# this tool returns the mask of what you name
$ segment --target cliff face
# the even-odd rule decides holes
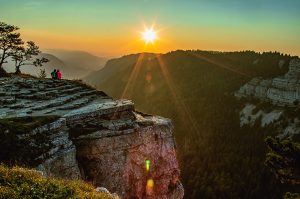
[[[4,160],[22,162],[19,158],[24,150],[36,153],[31,153],[29,161],[25,163],[40,170],[45,174],[67,178],[81,178],[91,182],[97,186],[105,187],[125,198],[183,198],[183,188],[178,179],[180,174],[178,163],[176,158],[175,143],[172,132],[173,127],[170,120],[164,118],[142,114],[135,111],[133,102],[126,100],[114,100],[103,93],[76,82],[65,81],[11,78],[1,78],[0,83],[0,117],[2,121],[13,121],[17,118],[24,118],[49,117],[53,115],[58,118],[50,122],[44,122],[30,130],[26,129],[16,132],[1,123],[2,127],[1,134],[4,140],[10,138],[11,142],[5,145],[17,152],[8,157],[0,153]],[[24,125],[28,125],[25,119]],[[35,120],[30,123],[36,124]]]
[[[50,136],[45,139],[46,143],[48,139],[51,140],[52,148],[46,153],[41,155],[42,159],[41,163],[37,167],[36,165],[37,170],[41,171],[48,176],[55,176],[72,179],[77,179],[81,178],[76,159],[76,149],[73,143],[69,138],[69,134],[68,129],[66,126],[66,120],[63,118],[61,118],[56,121],[36,129],[30,133],[38,132],[42,134],[47,134]],[[37,142],[40,140],[34,140]]]
[[[299,116],[300,110],[300,59],[295,59],[290,61],[289,67],[289,71],[283,76],[270,79],[255,78],[241,87],[235,94],[236,97],[245,99],[246,103],[240,114],[240,126],[249,125],[253,125],[259,120],[261,127],[271,127],[272,131],[277,132],[281,135],[284,136],[288,134],[296,134],[300,133],[300,120]]]
[[[242,97],[253,96],[262,100],[269,101],[274,104],[281,105],[288,105],[293,106],[300,102],[300,59],[295,59],[290,61],[289,70],[284,76],[271,79],[267,79],[255,78],[240,88],[240,89],[236,94],[237,97]]]
[[[126,198],[183,198],[182,188],[178,180],[179,172],[174,145],[175,145],[172,133],[172,129],[170,121],[162,118],[154,117],[149,117],[138,121],[138,124],[132,128],[124,130],[113,130],[109,129],[100,131],[87,135],[78,136],[74,141],[77,148],[79,164],[83,169],[87,180],[91,181],[98,186],[104,185],[110,190],[118,193]],[[147,182],[150,180],[154,182],[154,186],[147,187]],[[146,167],[147,161],[150,161],[149,172]],[[148,122],[148,124],[139,124],[139,122]],[[119,136],[111,136],[116,133]]]

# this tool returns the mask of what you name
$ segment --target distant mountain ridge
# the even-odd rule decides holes
[[[53,49],[49,49],[44,51],[47,53],[50,53],[69,65],[79,69],[85,69],[95,71],[100,69],[104,66],[106,62],[106,58],[96,56],[90,53],[83,51],[75,50],[73,51],[71,50]]]
[[[123,80],[126,79],[124,74],[130,73],[133,67],[140,61],[139,65],[144,66],[143,71],[145,70],[145,65],[154,65],[158,62],[157,56],[161,59],[165,59],[169,62],[175,62],[174,65],[180,65],[182,66],[177,66],[176,71],[186,67],[184,65],[192,65],[198,62],[203,65],[204,64],[212,65],[239,75],[247,78],[259,76],[266,77],[275,76],[279,74],[285,74],[288,70],[289,59],[287,59],[288,55],[284,55],[277,52],[273,52],[257,53],[253,51],[229,52],[207,51],[203,51],[199,50],[195,51],[189,50],[185,51],[181,50],[177,50],[164,54],[146,53],[142,53],[127,55],[121,57],[108,60],[104,67],[97,71],[84,77],[86,82],[96,86],[101,86],[112,77],[123,74]],[[273,59],[273,55],[277,55],[277,59]],[[101,89],[110,89],[110,87]],[[126,83],[124,80],[122,84]],[[148,66],[148,70],[150,70]]]
[[[108,60],[106,64],[103,68],[99,70],[94,73],[90,74],[85,77],[84,78],[85,81],[93,85],[96,85],[105,81],[110,77],[114,76],[117,73],[123,72],[127,70],[134,65],[137,61],[140,55],[141,54],[130,54],[132,55],[127,55],[123,56],[120,58],[116,58]],[[143,60],[146,59],[151,59],[155,57],[155,54],[151,53],[143,53]]]
[[[82,51],[57,50],[46,50],[38,56],[40,57],[44,57],[50,60],[50,62],[46,63],[43,67],[46,71],[49,78],[51,72],[55,69],[61,70],[63,78],[72,79],[80,79],[85,76],[92,72],[101,69],[104,65],[107,59],[98,57],[89,53]],[[20,69],[23,73],[27,73],[33,75],[37,75],[40,69],[33,66],[24,66]],[[15,68],[13,62],[9,60],[8,64],[5,64],[4,67],[8,72],[14,72]]]

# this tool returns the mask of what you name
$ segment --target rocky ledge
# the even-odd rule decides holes
[[[299,105],[300,97],[300,59],[292,59],[289,64],[289,70],[285,75],[271,79],[254,78],[249,82],[242,86],[234,95],[239,98],[244,105],[243,109],[240,112],[240,126],[248,125],[252,126],[259,123],[262,128],[267,129],[283,137],[289,135],[300,134],[300,103]]]
[[[254,78],[239,89],[235,94],[238,97],[247,97],[252,96],[261,100],[268,101],[274,104],[282,106],[282,105],[295,106],[299,105],[300,97],[300,59],[294,59],[290,61],[289,67],[289,71],[283,76],[270,79]]]
[[[129,100],[114,100],[105,94],[77,81],[25,78],[15,77],[11,78],[0,78],[0,122],[1,150],[0,157],[1,161],[10,164],[15,163],[33,167],[41,171],[47,176],[54,176],[66,178],[81,178],[92,183],[98,187],[105,187],[112,192],[116,193],[123,198],[183,198],[184,191],[179,179],[180,172],[176,156],[175,143],[172,131],[173,129],[171,121],[162,117],[147,115],[135,111],[133,102]]]

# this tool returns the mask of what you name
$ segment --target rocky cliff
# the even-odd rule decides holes
[[[1,150],[0,157],[2,162],[24,164],[38,169],[48,176],[55,176],[67,178],[81,178],[92,183],[96,186],[107,187],[110,191],[115,192],[123,198],[183,198],[183,188],[179,180],[180,171],[176,157],[176,147],[172,131],[173,127],[170,120],[161,117],[146,115],[135,111],[133,102],[126,100],[113,100],[104,93],[93,89],[79,82],[63,80],[61,81],[45,79],[23,78],[0,78],[0,118]]]
[[[259,120],[261,127],[269,127],[278,134],[284,135],[291,134],[296,134],[300,133],[300,103],[299,105],[300,97],[300,59],[294,59],[290,61],[289,70],[285,75],[269,79],[255,78],[241,87],[234,95],[246,102],[244,107],[240,113],[240,126],[249,125],[247,124],[253,125]]]
[[[277,105],[285,105],[294,106],[298,105],[300,98],[300,59],[294,59],[290,61],[289,67],[289,71],[283,76],[270,79],[254,78],[249,82],[240,88],[240,90],[234,94],[238,97],[247,97],[252,96],[258,98],[262,100],[269,101]]]

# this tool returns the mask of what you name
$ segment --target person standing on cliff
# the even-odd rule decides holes
[[[59,71],[61,70],[57,70],[56,76],[58,80],[61,80],[62,76],[61,72]]]
[[[51,73],[51,75],[52,79],[56,79],[57,72],[55,68]]]

